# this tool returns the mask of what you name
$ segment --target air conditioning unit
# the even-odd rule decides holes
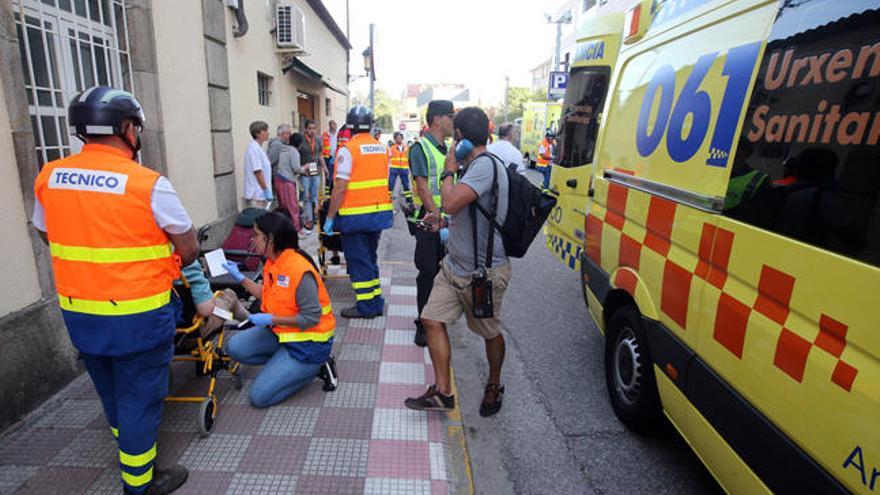
[[[276,7],[276,47],[281,51],[303,52],[306,50],[305,41],[305,17],[303,13],[297,6],[287,3],[280,2]]]

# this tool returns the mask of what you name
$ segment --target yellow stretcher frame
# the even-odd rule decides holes
[[[330,201],[330,196],[326,194],[320,194],[318,198],[318,212],[315,216],[316,221],[315,226],[318,236],[319,243],[318,252],[318,261],[319,269],[323,282],[332,279],[347,279],[350,277],[346,274],[342,274],[332,275],[328,273],[328,266],[326,253],[331,250],[326,248],[321,240],[321,236],[323,231],[323,227],[320,216],[320,211],[325,201]],[[342,262],[339,266],[345,266],[347,263]],[[337,232],[332,235],[342,235]]]
[[[203,363],[201,370],[197,369],[197,376],[211,375],[206,395],[200,396],[174,396],[169,383],[169,395],[165,398],[166,402],[200,403],[197,421],[200,436],[207,437],[213,432],[214,423],[218,413],[218,399],[215,391],[218,371],[227,370],[233,378],[235,389],[242,389],[242,380],[240,375],[241,365],[223,352],[223,344],[225,336],[225,329],[221,326],[213,336],[202,337],[201,330],[206,323],[206,318],[197,314],[195,315],[190,326],[176,329],[176,335],[190,335],[197,331],[196,346],[188,355],[176,355],[172,356],[172,362],[186,362]],[[189,287],[188,281],[182,276],[185,287]],[[219,291],[214,293],[214,297],[220,295]],[[172,380],[170,371],[169,380]],[[216,335],[216,339],[211,338]]]

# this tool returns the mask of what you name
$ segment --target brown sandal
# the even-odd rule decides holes
[[[491,383],[486,385],[482,402],[480,406],[479,412],[481,416],[486,417],[493,415],[501,409],[503,396],[505,389],[503,386]]]

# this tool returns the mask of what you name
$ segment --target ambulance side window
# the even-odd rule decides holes
[[[781,9],[773,28],[760,66],[732,167],[724,208],[724,214],[773,232],[880,267],[880,121],[880,9],[868,2],[841,2],[833,0],[820,0],[813,2],[786,2]]]
[[[610,69],[606,67],[587,67],[573,70],[569,78],[561,116],[561,139],[559,150],[558,163],[564,167],[575,167],[592,163],[601,114],[607,92]]]

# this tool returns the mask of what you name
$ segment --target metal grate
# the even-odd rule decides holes
[[[132,83],[126,10],[122,0],[12,0],[27,99],[38,159],[40,165],[78,151],[81,145],[72,135],[68,126],[66,107],[73,96],[84,89],[99,84],[123,88],[132,92]]]

